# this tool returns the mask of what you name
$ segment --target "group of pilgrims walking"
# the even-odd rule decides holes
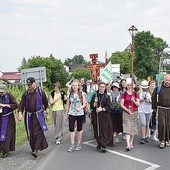
[[[19,104],[17,104],[15,97],[7,91],[7,86],[4,84],[0,84],[0,153],[3,158],[7,157],[9,152],[15,150],[16,125],[14,112],[17,108],[18,114],[18,120],[20,121],[24,120],[27,134],[27,138],[29,142],[31,150],[31,154],[34,158],[38,158],[39,151],[46,149],[48,145],[45,133],[48,129],[46,122],[50,117],[50,111],[52,116],[55,130],[54,135],[54,140],[56,145],[60,145],[63,139],[63,122],[64,120],[68,121],[69,126],[70,146],[67,151],[70,153],[74,151],[80,151],[82,148],[82,143],[83,131],[83,125],[86,121],[87,115],[90,119],[90,123],[89,126],[97,143],[97,149],[104,153],[107,151],[107,147],[112,147],[118,143],[120,139],[120,134],[122,134],[123,138],[126,142],[125,151],[130,151],[134,149],[134,137],[139,133],[141,137],[139,143],[142,144],[148,143],[152,136],[152,140],[159,141],[159,148],[163,149],[166,147],[170,146],[170,85],[170,76],[168,73],[161,84],[156,86],[156,82],[152,81],[142,80],[139,86],[136,86],[132,78],[123,79],[119,81],[114,81],[110,83],[99,82],[98,85],[93,85],[91,81],[85,81],[84,78],[79,79],[74,79],[67,83],[68,91],[66,92],[62,91],[60,83],[56,82],[51,93],[47,98],[46,94],[37,84],[34,77],[30,77],[26,80],[27,84],[27,91],[23,93]]]

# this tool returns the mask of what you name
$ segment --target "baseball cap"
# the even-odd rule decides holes
[[[0,84],[0,93],[6,92],[5,91],[7,87],[5,84]]]
[[[35,78],[33,77],[29,77],[26,81],[27,85],[33,84],[35,82]]]

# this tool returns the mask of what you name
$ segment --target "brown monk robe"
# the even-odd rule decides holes
[[[48,146],[46,138],[42,129],[36,113],[37,111],[37,107],[38,101],[41,98],[37,99],[37,93],[41,93],[40,94],[42,101],[42,108],[47,111],[48,107],[48,101],[45,92],[37,88],[36,84],[35,83],[35,79],[33,78],[29,78],[27,80],[28,90],[27,93],[24,93],[21,100],[18,108],[19,112],[19,118],[21,121],[22,114],[25,110],[25,114],[24,117],[25,123],[28,139],[30,143],[30,146],[32,150],[32,156],[36,158],[38,155],[38,150],[40,150],[40,151],[47,148]],[[30,114],[30,121],[28,124],[28,120],[27,115]],[[28,83],[29,82],[28,80],[30,79],[32,83]],[[30,123],[30,127],[29,125]]]
[[[162,149],[166,146],[170,146],[170,74],[168,74],[164,76],[164,80],[161,85],[160,91],[158,90],[157,92],[157,89],[158,87],[155,88],[152,95],[152,107],[154,111],[157,110],[158,118],[158,137],[160,141],[160,143],[159,147]]]
[[[90,105],[91,105],[93,120],[92,124],[93,124],[94,131],[94,135],[96,140],[98,144],[97,149],[101,149],[103,151],[101,152],[106,152],[106,146],[110,146],[109,147],[113,146],[113,139],[112,124],[109,111],[110,105],[110,98],[105,92],[105,87],[106,87],[105,83],[101,82],[99,85],[99,91],[94,94],[91,101]]]
[[[16,100],[13,95],[9,94],[11,93],[6,92],[6,85],[0,84],[0,134],[2,129],[2,124],[6,123],[5,122],[3,119],[5,118],[3,117],[8,117],[6,130],[5,141],[1,140],[0,143],[0,147],[1,157],[5,158],[7,156],[8,152],[16,150],[15,149],[15,145],[16,127],[15,118],[13,112],[16,108],[17,110],[17,104]],[[2,138],[3,140],[3,137]]]

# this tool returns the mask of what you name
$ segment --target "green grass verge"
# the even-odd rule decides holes
[[[25,143],[27,140],[27,134],[26,133],[24,121],[16,121],[16,147],[18,147]],[[47,125],[49,125],[53,124],[52,114],[50,112],[50,119],[47,121],[46,122]]]

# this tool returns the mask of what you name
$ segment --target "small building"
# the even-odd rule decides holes
[[[0,72],[0,80],[3,80],[9,82],[7,83],[18,84],[21,82],[21,74],[18,72]]]
[[[68,65],[69,69],[69,73],[71,73],[75,70],[79,68],[84,68],[85,64],[74,64],[72,65]]]
[[[131,45],[132,47],[131,42],[126,48],[124,51],[131,52]]]

